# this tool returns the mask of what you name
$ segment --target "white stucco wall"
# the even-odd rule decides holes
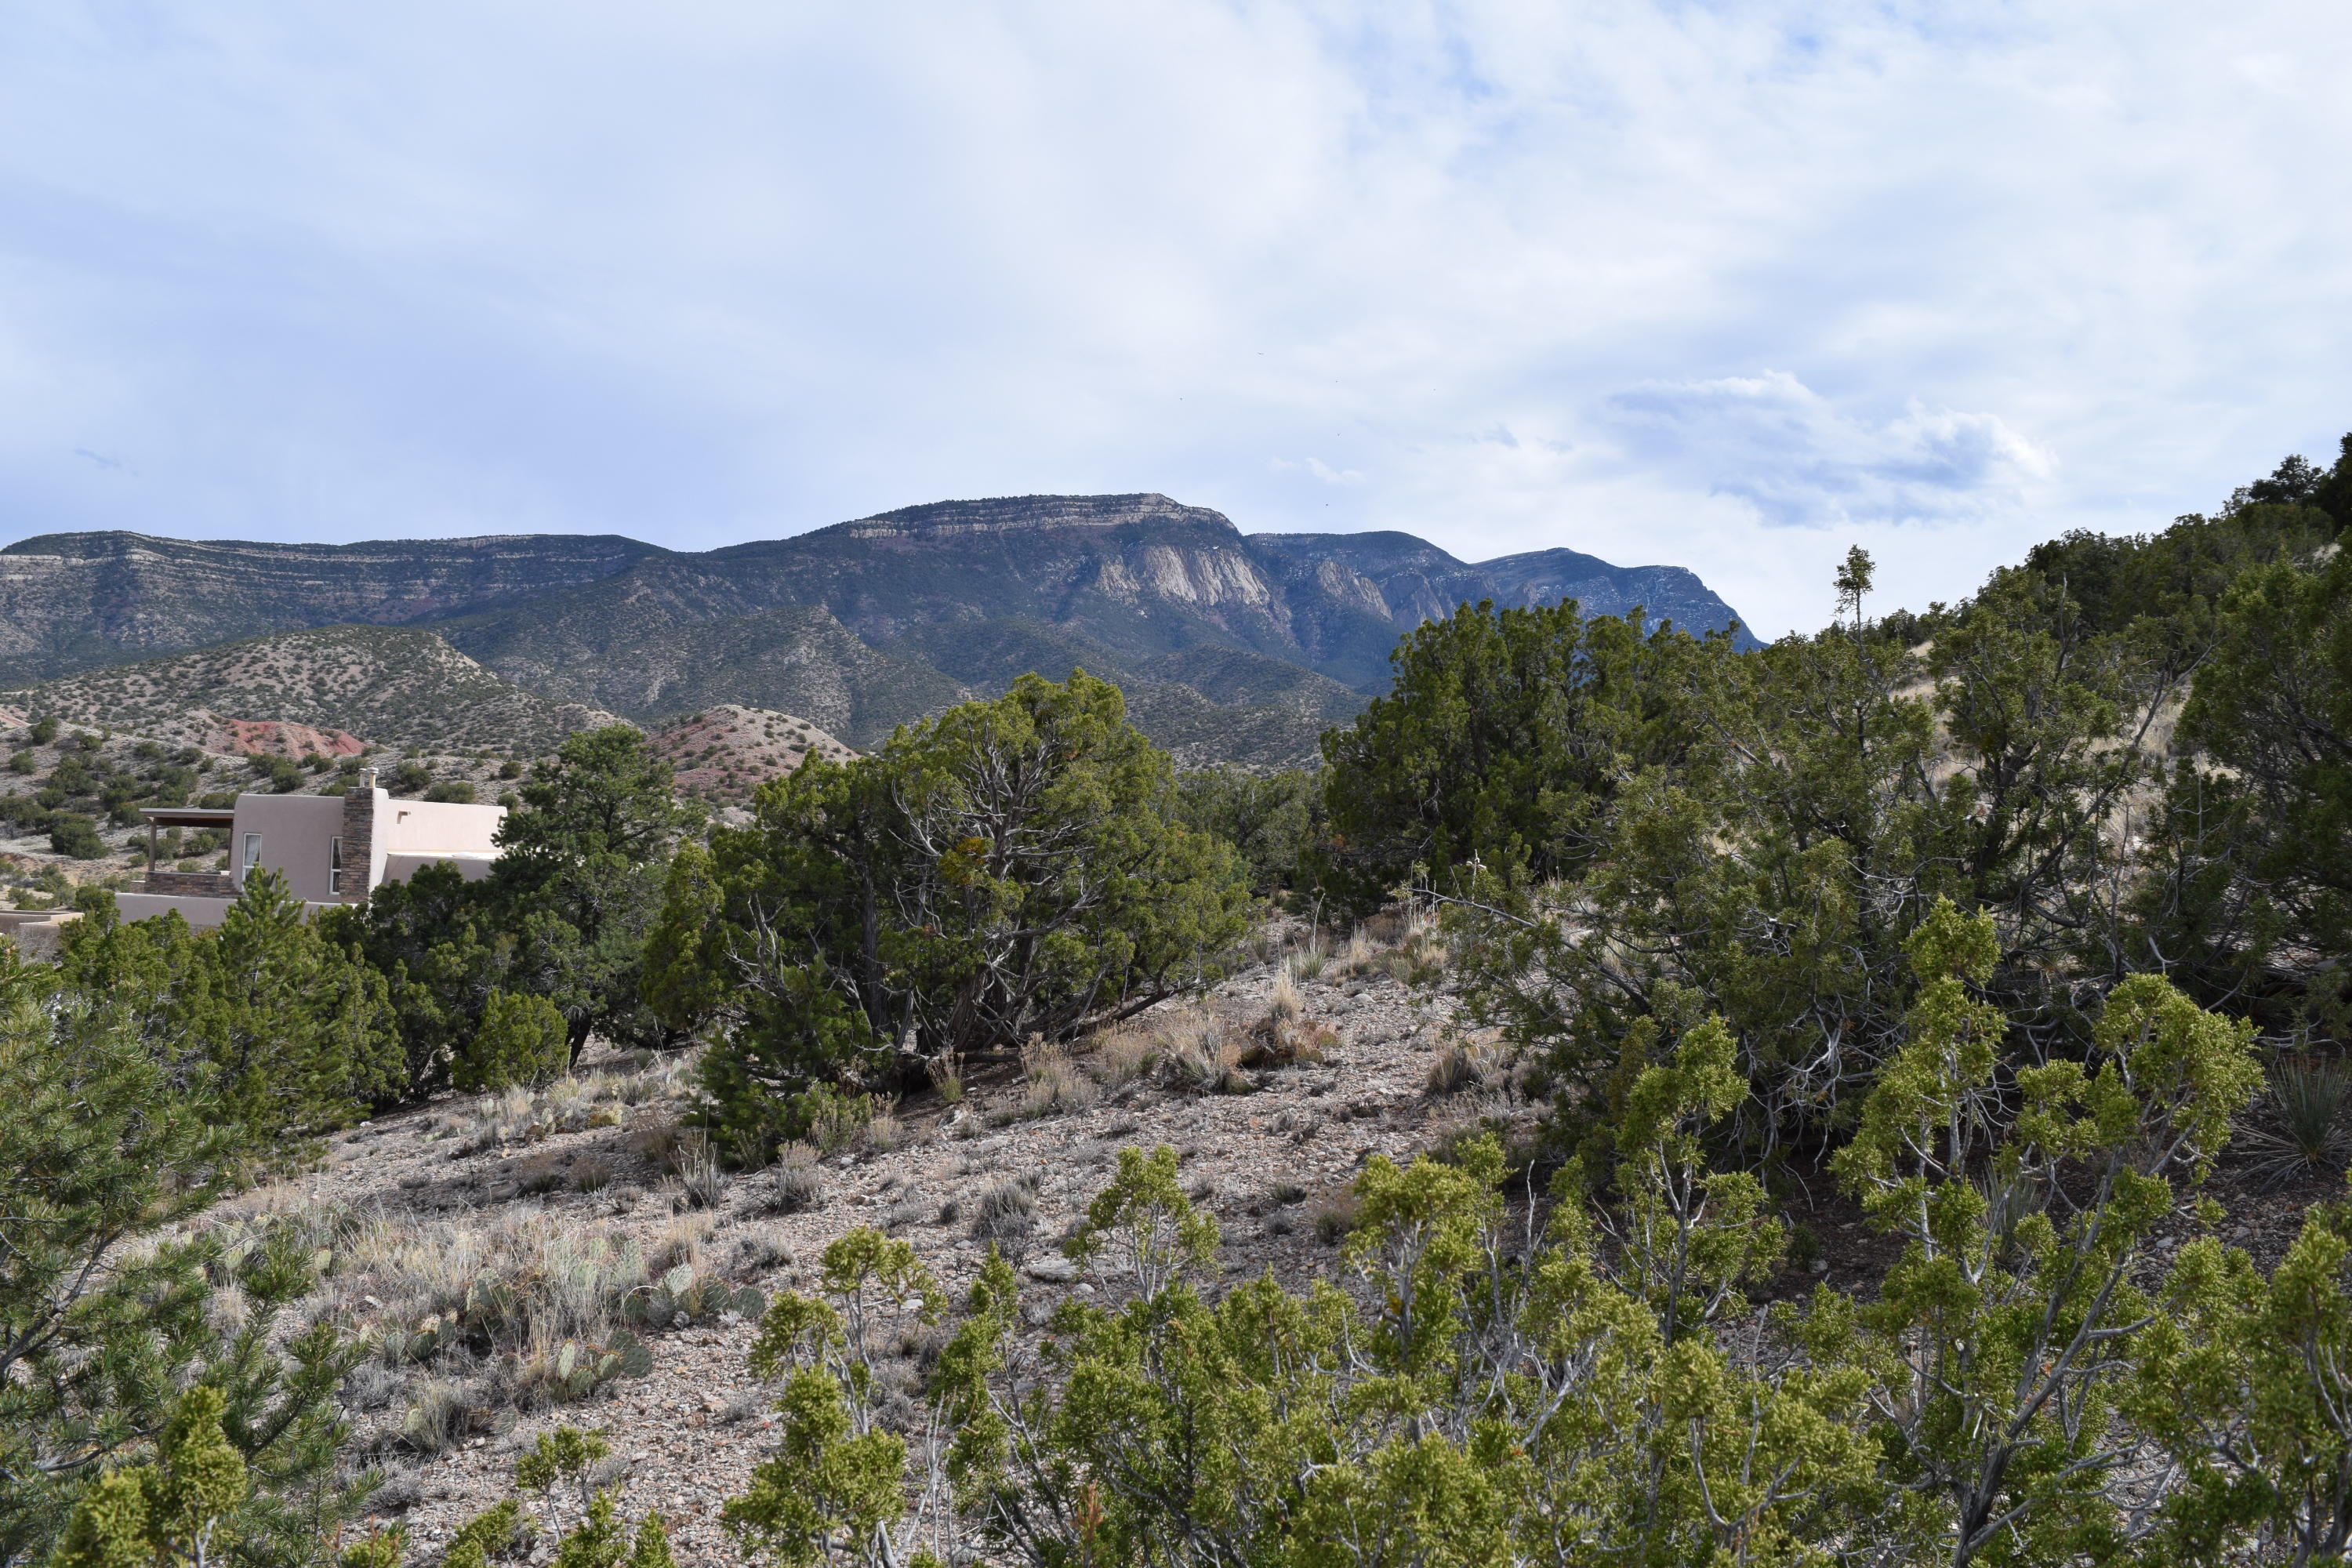
[[[486,879],[496,858],[494,855],[395,852],[388,855],[380,883],[406,882],[424,866],[443,863],[454,864],[465,881],[473,882]]]
[[[388,855],[425,855],[441,858],[462,856],[496,857],[495,835],[506,814],[504,806],[393,799],[386,797],[377,800],[377,838]]]

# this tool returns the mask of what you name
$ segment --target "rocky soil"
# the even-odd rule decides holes
[[[682,795],[719,804],[742,805],[761,782],[794,772],[805,756],[814,752],[835,763],[849,761],[856,753],[811,721],[789,713],[725,703],[667,725],[648,737],[651,749],[673,763],[676,786]]]
[[[681,1174],[678,1127],[691,1084],[691,1061],[592,1055],[576,1079],[540,1094],[445,1100],[359,1126],[336,1141],[320,1169],[221,1207],[205,1223],[237,1227],[264,1214],[304,1215],[338,1238],[336,1264],[303,1321],[330,1316],[387,1344],[439,1320],[427,1309],[485,1268],[525,1286],[593,1248],[614,1253],[647,1281],[677,1268],[765,1295],[808,1283],[824,1246],[851,1227],[869,1225],[905,1238],[959,1302],[986,1252],[973,1216],[982,1194],[1016,1183],[1034,1195],[1033,1230],[1001,1242],[1024,1268],[1024,1316],[1033,1334],[1062,1300],[1096,1291],[1054,1245],[1107,1180],[1121,1147],[1175,1147],[1191,1192],[1218,1220],[1227,1279],[1269,1271],[1292,1287],[1338,1271],[1350,1184],[1376,1152],[1403,1160],[1483,1123],[1523,1135],[1535,1121],[1490,1043],[1462,1030],[1443,984],[1416,991],[1398,979],[1434,951],[1357,942],[1319,965],[1283,954],[1295,929],[1261,938],[1259,959],[1196,1004],[1170,1004],[1087,1053],[975,1072],[959,1104],[926,1094],[820,1163],[821,1205],[780,1213],[778,1171],[725,1176],[698,1201]],[[739,1563],[719,1512],[772,1447],[771,1390],[744,1366],[755,1324],[731,1310],[641,1330],[651,1371],[613,1379],[582,1399],[550,1404],[514,1366],[530,1357],[452,1352],[408,1364],[373,1356],[345,1388],[359,1455],[382,1471],[377,1519],[406,1523],[413,1563],[432,1563],[457,1526],[509,1492],[515,1456],[559,1422],[602,1429],[614,1447],[598,1478],[622,1489],[626,1514],[663,1511],[680,1563]],[[1822,1280],[1869,1295],[1894,1254],[1819,1173],[1809,1173],[1790,1196],[1801,1234],[1787,1271],[1759,1295],[1789,1300]],[[2279,1188],[2257,1185],[2242,1153],[2210,1186],[2228,1210],[2221,1234],[2273,1268],[2314,1201],[2342,1194],[2342,1177],[2317,1173]],[[1285,1068],[1237,1065],[1286,987],[1304,1004],[1297,1033],[1321,1058]],[[886,1375],[913,1390],[929,1337],[910,1317]],[[539,1502],[541,1563],[577,1506]],[[446,1432],[415,1414],[440,1401]]]
[[[900,1107],[896,1124],[822,1163],[823,1206],[796,1215],[774,1212],[774,1173],[727,1176],[716,1207],[697,1207],[669,1166],[688,1077],[682,1062],[637,1066],[620,1057],[583,1061],[590,1083],[646,1097],[635,1105],[580,1091],[569,1131],[543,1126],[552,1113],[459,1098],[381,1118],[338,1138],[320,1170],[217,1209],[211,1222],[235,1226],[259,1214],[304,1211],[373,1233],[337,1267],[310,1312],[383,1335],[414,1329],[424,1287],[410,1295],[380,1261],[396,1251],[425,1273],[491,1231],[604,1237],[666,1268],[684,1260],[703,1274],[773,1293],[807,1281],[824,1244],[854,1226],[877,1226],[908,1240],[959,1303],[986,1252],[970,1215],[989,1185],[1026,1177],[1034,1191],[1034,1233],[1003,1244],[1022,1262],[1033,1330],[1069,1292],[1092,1293],[1054,1245],[1110,1174],[1119,1148],[1175,1146],[1192,1191],[1221,1225],[1223,1271],[1235,1278],[1267,1269],[1292,1284],[1337,1268],[1338,1216],[1357,1171],[1376,1152],[1403,1159],[1486,1117],[1530,1120],[1506,1087],[1471,1073],[1444,1094],[1431,1090],[1432,1066],[1459,1037],[1444,995],[1416,995],[1385,970],[1339,955],[1297,986],[1320,1062],[1255,1072],[1233,1069],[1232,1055],[1265,1015],[1282,963],[1276,952],[1214,990],[1204,1007],[1226,1026],[1226,1092],[1187,1087],[1167,1063],[1105,1089],[1086,1055],[1047,1066],[1048,1089],[1013,1063],[978,1075],[956,1106],[930,1095]],[[624,1486],[627,1512],[664,1511],[681,1562],[736,1562],[718,1514],[769,1447],[768,1392],[743,1366],[754,1325],[730,1313],[680,1329],[645,1331],[652,1372],[611,1382],[583,1401],[540,1407],[492,1391],[495,1379],[464,1357],[395,1370],[372,1361],[350,1384],[359,1445],[385,1473],[380,1517],[407,1522],[415,1561],[430,1561],[454,1528],[507,1492],[515,1453],[560,1421],[603,1428],[615,1449],[605,1474]],[[420,1452],[407,1414],[430,1388],[456,1382],[467,1406],[447,1447]],[[467,1152],[508,1114],[514,1136]],[[541,1513],[552,1528],[567,1522],[560,1507]],[[571,1190],[584,1169],[594,1190]]]

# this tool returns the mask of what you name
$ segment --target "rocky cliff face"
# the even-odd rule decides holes
[[[614,574],[661,550],[621,537],[526,536],[373,542],[339,546],[183,541],[108,532],[38,536],[0,549],[0,682],[16,683],[273,631],[349,623],[406,624],[530,600]]]
[[[1233,712],[1231,755],[1260,763],[1304,759],[1318,732],[1387,686],[1389,654],[1403,631],[1480,598],[1512,605],[1574,597],[1592,615],[1633,608],[1696,631],[1734,624],[1734,613],[1694,574],[1677,566],[1621,567],[1565,549],[1467,563],[1408,533],[1244,535],[1223,515],[1154,494],[1005,498],[916,506],[787,538],[687,554],[617,538],[532,537],[316,546],[177,542],[127,534],[47,535],[0,550],[0,682],[12,683],[289,628],[352,622],[432,627],[490,673],[546,697],[646,721],[730,702],[803,714],[855,747],[875,744],[898,724],[1034,669],[1058,677],[1079,666],[1159,698],[1136,700],[1196,758],[1217,753],[1221,711]]]

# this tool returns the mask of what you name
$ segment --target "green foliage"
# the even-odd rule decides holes
[[[518,949],[509,967],[509,988],[530,989],[553,999],[566,1015],[573,1055],[593,1029],[616,1040],[652,1042],[662,1033],[639,995],[646,930],[658,911],[668,855],[695,817],[672,795],[670,766],[631,725],[615,725],[573,735],[520,789],[520,807],[509,811],[499,832],[499,855],[488,890]]]
[[[2069,1060],[2017,1069],[2008,1094],[1996,1082],[2003,1016],[1969,992],[1990,977],[2000,951],[1990,918],[1966,916],[1941,901],[1909,942],[1923,984],[1908,1018],[1908,1038],[1869,1096],[1860,1130],[1834,1163],[1874,1226],[1906,1244],[1875,1301],[1854,1311],[1847,1352],[1874,1375],[1895,1474],[1925,1504],[1911,1528],[1941,1538],[1948,1561],[2037,1561],[2111,1552],[2125,1527],[2105,1479],[2128,1455],[2113,1416],[2140,1336],[2157,1314],[2137,1277],[2155,1226],[2180,1208],[2179,1189],[2202,1180],[2260,1079],[2246,1027],[2204,1013],[2158,976],[2135,976],[2110,996],[2097,1026],[2095,1066]]]
[[[1748,1096],[1748,1080],[1736,1070],[1734,1043],[1721,1017],[1711,1016],[1685,1031],[1670,1060],[1641,1069],[1620,1107],[1617,1135],[1618,1188],[1624,1195],[1622,1266],[1630,1287],[1640,1292],[1656,1314],[1669,1342],[1712,1320],[1743,1288],[1769,1279],[1785,1256],[1785,1230],[1770,1213],[1762,1185],[1750,1172],[1710,1170],[1701,1140],[1707,1130],[1725,1121]],[[1645,1037],[1628,1043],[1628,1060],[1639,1064],[1649,1055]],[[1639,1037],[1648,1036],[1654,1021],[1643,1019],[1635,1027]]]
[[[487,1026],[492,996],[502,994],[509,1010],[529,995],[561,1014],[566,1068],[593,1028],[620,1041],[656,1042],[663,1035],[637,997],[646,928],[656,906],[671,836],[688,821],[668,793],[667,765],[647,753],[636,731],[619,726],[569,739],[558,759],[540,771],[501,829],[502,855],[490,879],[469,884],[454,866],[426,866],[407,880],[376,888],[365,905],[329,910],[320,923],[331,941],[357,951],[384,978],[400,1032],[409,1094],[421,1096],[452,1081],[453,1069],[467,1087],[543,1079],[544,1058],[478,1069],[466,1063]]]
[[[27,728],[27,737],[36,745],[47,745],[56,740],[59,727],[59,721],[55,714],[45,714],[36,718]]]
[[[202,1563],[227,1556],[233,1543],[236,1511],[250,1491],[245,1460],[225,1436],[220,1422],[224,1401],[218,1390],[200,1385],[180,1397],[155,1440],[155,1462],[110,1471],[83,1493],[51,1563],[61,1568],[109,1568],[152,1562]]]
[[[1500,610],[1483,603],[1409,633],[1392,656],[1393,685],[1348,728],[1325,736],[1324,798],[1329,837],[1320,853],[1328,884],[1360,908],[1375,907],[1410,879],[1451,889],[1474,865],[1506,879],[1546,881],[1588,864],[1600,846],[1597,826],[1622,778],[1640,759],[1674,753],[1682,743],[1664,697],[1698,645],[1665,628],[1647,634],[1638,619],[1582,618],[1574,604]]]
[[[583,1508],[592,1502],[591,1469],[612,1452],[610,1445],[601,1431],[584,1430],[561,1424],[551,1431],[541,1435],[533,1447],[518,1459],[513,1476],[517,1486],[525,1490],[547,1492],[563,1482],[578,1487]]]
[[[1585,794],[1588,863],[1517,876],[1499,853],[1452,889],[1444,924],[1471,1016],[1547,1058],[1572,1123],[1600,1104],[1619,1042],[1685,994],[1721,1016],[1754,1094],[1737,1110],[1727,1134],[1758,1153],[1849,1127],[1882,1062],[1899,1047],[1916,984],[1905,942],[1942,897],[1994,915],[1998,955],[1988,981],[2006,1016],[2004,1050],[2035,1056],[2088,1051],[2096,999],[2158,952],[2210,951],[2230,930],[2157,892],[2166,863],[2142,841],[2144,802],[2168,782],[2153,726],[2178,698],[2203,644],[2086,614],[2054,563],[1998,573],[1971,604],[1897,624],[1855,621],[1747,655],[1685,642],[1646,693],[1649,740],[1618,749],[1611,794]],[[2202,921],[2207,934],[2188,942],[2181,925]]]
[[[212,1072],[216,1112],[233,1118],[258,1150],[274,1150],[278,1161],[298,1157],[308,1138],[354,1120],[364,1105],[396,1099],[407,1085],[383,977],[324,938],[279,875],[261,869],[251,876],[216,929],[195,933],[175,914],[124,925],[102,917],[78,921],[65,931],[58,972],[68,996],[95,1014],[123,1020],[179,1071],[201,1063]]]
[[[725,1010],[731,986],[719,925],[727,902],[715,859],[706,846],[690,840],[680,845],[669,866],[660,913],[646,935],[647,962],[642,985],[645,1001],[656,1016],[681,1033],[696,1035]]]
[[[299,789],[307,781],[301,765],[289,757],[257,755],[251,759],[250,765],[259,783],[265,783],[273,793],[291,793]]]
[[[720,1039],[705,1058],[704,1087],[730,1148],[773,1142],[790,1131],[796,1098],[816,1083],[867,1088],[933,1062],[1010,1049],[1034,1033],[1057,1041],[1138,1012],[1208,975],[1244,927],[1246,891],[1234,851],[1180,822],[1170,762],[1127,722],[1118,689],[1077,672],[1064,685],[1025,677],[1002,700],[967,704],[899,733],[877,754],[838,765],[818,757],[759,790],[755,826],[712,833],[710,862],[685,866],[647,959],[648,986],[676,1028],[714,1023]]]
[[[1695,1336],[1669,1350],[1641,1298],[1617,1288],[1593,1248],[1591,1218],[1573,1199],[1558,1207],[1539,1249],[1506,1265],[1517,1242],[1497,1199],[1501,1151],[1486,1139],[1466,1146],[1460,1164],[1372,1163],[1359,1184],[1365,1219],[1346,1257],[1365,1278],[1360,1299],[1324,1284],[1296,1296],[1262,1279],[1208,1302],[1186,1276],[1214,1247],[1173,1184],[1173,1158],[1128,1152],[1081,1234],[1152,1237],[1128,1250],[1162,1264],[1121,1274],[1137,1288],[1120,1307],[1067,1302],[1034,1361],[1013,1350],[1016,1279],[992,1253],[926,1389],[930,1407],[921,1447],[858,1423],[869,1386],[840,1305],[780,1300],[755,1352],[754,1370],[790,1377],[784,1407],[797,1447],[729,1510],[772,1563],[893,1562],[962,1526],[1001,1559],[1026,1563],[1805,1563],[1827,1542],[1871,1537],[1877,1450],[1858,1429],[1863,1374],[1739,1365]],[[785,1479],[814,1474],[823,1486],[793,1492]]]
[[[1192,830],[1220,838],[1236,847],[1247,868],[1252,889],[1263,895],[1288,890],[1304,895],[1311,891],[1311,871],[1302,874],[1301,854],[1324,835],[1324,795],[1316,776],[1297,768],[1263,774],[1227,765],[1184,773],[1178,779],[1178,806],[1181,822]]]
[[[477,1033],[490,996],[506,983],[519,947],[515,933],[500,928],[496,909],[454,864],[437,863],[421,867],[405,881],[386,882],[373,890],[366,903],[329,908],[318,916],[317,926],[328,942],[357,954],[385,979],[388,997],[401,1039],[407,1094],[419,1098],[447,1086],[457,1054]]]
[[[59,811],[48,818],[50,852],[80,859],[96,859],[107,854],[108,848],[89,817]]]
[[[861,1226],[831,1242],[822,1256],[817,1297],[786,1291],[768,1309],[748,1361],[755,1374],[781,1382],[777,1451],[755,1469],[746,1492],[728,1501],[723,1516],[731,1532],[765,1562],[797,1568],[829,1562],[898,1563],[917,1541],[945,1547],[938,1532],[945,1502],[936,1475],[911,1509],[905,1491],[908,1445],[878,1421],[881,1389],[875,1372],[881,1310],[907,1300],[919,1302],[917,1321],[937,1321],[944,1300],[908,1245]]]
[[[517,1086],[540,1087],[564,1074],[571,1063],[567,1024],[554,1005],[543,996],[491,992],[471,1039],[459,1053],[452,1077],[456,1087],[465,1092],[496,1091]]]
[[[1182,1191],[1175,1151],[1164,1144],[1148,1157],[1134,1149],[1122,1150],[1115,1180],[1089,1204],[1085,1218],[1064,1245],[1066,1255],[1080,1262],[1104,1258],[1113,1278],[1130,1279],[1141,1293],[1156,1297],[1184,1272],[1212,1268],[1219,1233],[1213,1218],[1197,1211]]]
[[[394,1524],[374,1530],[344,1548],[336,1560],[339,1568],[400,1568],[405,1554],[407,1533],[405,1525]]]
[[[332,1479],[341,1432],[333,1393],[362,1352],[328,1324],[291,1331],[282,1315],[314,1287],[311,1247],[282,1227],[232,1258],[204,1237],[158,1235],[218,1196],[236,1165],[275,1138],[222,1106],[216,1088],[229,1075],[200,1052],[178,1053],[138,1026],[162,1010],[155,996],[91,993],[0,954],[0,1562],[38,1561],[86,1502],[80,1561],[104,1562],[103,1543],[132,1531],[194,1530],[194,1501],[231,1468],[213,1438],[218,1433],[241,1468],[238,1495],[217,1510],[229,1562],[307,1563],[356,1500]],[[212,1289],[234,1285],[247,1308],[232,1330],[211,1317]],[[166,976],[131,973],[122,984],[155,986]],[[124,1464],[151,1449],[162,1468]]]
[[[485,1563],[490,1556],[504,1555],[524,1531],[524,1517],[519,1501],[509,1498],[493,1504],[459,1529],[452,1537],[446,1562],[459,1568],[467,1561]]]
[[[2284,561],[2256,567],[2241,576],[2223,598],[2214,654],[2199,671],[2183,730],[2239,775],[2258,808],[2252,831],[2251,871],[2265,897],[2287,912],[2289,935],[2341,960],[2352,948],[2352,621],[2344,612],[2352,592],[2352,557],[2339,551],[2320,565],[2307,569]]]

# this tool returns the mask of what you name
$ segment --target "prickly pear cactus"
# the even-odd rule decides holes
[[[616,1333],[608,1348],[620,1358],[616,1375],[636,1377],[649,1374],[655,1366],[651,1352],[637,1336],[625,1330]]]

